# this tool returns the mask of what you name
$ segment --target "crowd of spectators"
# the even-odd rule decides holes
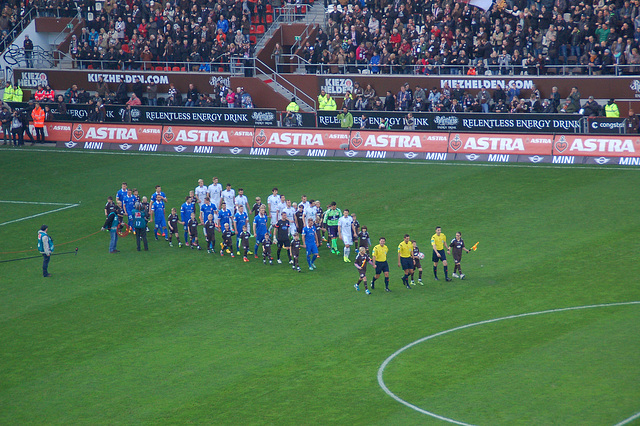
[[[219,71],[219,66],[212,70],[211,63],[219,63],[223,70],[228,70],[229,65],[234,59],[238,61],[250,59],[253,54],[251,41],[252,25],[267,26],[267,0],[239,0],[220,2],[206,0],[154,2],[126,1],[110,0],[88,20],[80,35],[72,37],[69,50],[76,66],[80,68],[133,70],[154,68],[160,66],[187,68],[191,71]],[[38,0],[49,5],[49,0]]]
[[[21,29],[18,25],[21,20],[26,17],[29,11],[28,3],[29,2],[14,0],[0,2],[0,51],[4,51],[5,48],[9,46],[18,35]]]
[[[482,89],[474,95],[460,88],[460,83],[451,88],[447,82],[441,90],[436,87],[429,89],[416,85],[413,90],[408,83],[403,84],[397,93],[387,92],[380,97],[370,83],[364,88],[356,81],[353,90],[346,92],[341,107],[351,111],[391,111],[424,112],[533,113],[574,113],[589,116],[598,116],[605,115],[607,105],[601,105],[591,96],[582,104],[579,88],[573,87],[566,97],[560,94],[557,87],[553,87],[548,96],[543,96],[535,85],[525,96],[521,96],[521,90],[513,83],[508,87],[504,88],[499,85],[495,90]],[[337,110],[335,101],[323,90],[318,98],[319,110]]]
[[[557,65],[566,65],[570,72],[595,74],[640,73],[640,2],[636,0],[539,0],[498,0],[488,11],[450,0],[399,0],[384,3],[341,0],[339,4],[330,5],[328,11],[328,23],[324,29],[318,32],[315,43],[307,42],[302,55],[311,64],[307,66],[307,72],[338,73],[451,74],[548,74],[558,72]]]

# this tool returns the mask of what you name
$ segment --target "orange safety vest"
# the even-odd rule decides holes
[[[31,115],[33,119],[34,125],[36,127],[40,127],[40,128],[44,127],[45,115],[45,111],[41,108],[37,108],[32,111]]]

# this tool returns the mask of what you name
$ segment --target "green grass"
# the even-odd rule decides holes
[[[78,207],[0,227],[0,261],[38,253],[4,254],[35,248],[36,230],[47,222],[59,252],[79,248],[78,255],[54,256],[50,264],[51,279],[40,278],[40,260],[0,263],[0,424],[346,424],[442,424],[393,400],[377,385],[377,371],[384,360],[398,349],[425,336],[466,324],[509,315],[574,306],[640,300],[637,190],[640,182],[639,170],[590,167],[530,167],[335,161],[308,161],[56,151],[0,150],[0,200],[81,203]],[[614,424],[640,412],[639,305],[551,313],[464,329],[420,344],[393,359],[384,373],[385,383],[398,396],[426,410],[473,424]],[[293,273],[286,265],[265,266],[251,258],[250,263],[150,241],[150,251],[138,253],[131,236],[119,240],[119,255],[108,254],[108,233],[97,233],[104,221],[103,207],[108,195],[114,195],[123,180],[147,197],[159,183],[169,198],[168,207],[178,207],[200,177],[208,184],[214,175],[253,196],[267,197],[274,185],[295,202],[303,194],[353,210],[375,239],[385,235],[391,248],[391,293],[382,293],[379,284],[371,297],[353,290],[357,270],[322,248],[316,272]],[[429,240],[437,224],[450,239],[460,230],[468,245],[480,241],[478,252],[462,257],[466,281],[432,281]],[[392,253],[407,231],[426,254],[423,288],[402,289]],[[0,204],[0,223],[48,210],[45,206]]]

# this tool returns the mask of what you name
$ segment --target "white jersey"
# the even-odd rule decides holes
[[[228,210],[229,209],[233,214],[235,211],[235,190],[231,189],[227,190],[223,190],[221,194],[222,198],[226,204]]]
[[[280,203],[280,197],[281,196],[272,194],[267,198],[267,202],[269,209],[270,215],[272,216],[277,215],[278,207]]]
[[[239,195],[235,197],[235,201],[236,210],[241,204],[244,208],[245,213],[246,212],[250,212],[248,204],[248,200],[246,196],[244,195]]]
[[[208,186],[208,191],[211,202],[218,207],[221,198],[222,188],[221,184],[213,184],[212,182],[212,184]]]
[[[287,218],[291,223],[291,225],[289,229],[290,233],[290,235],[293,235],[293,233],[297,232],[295,224],[295,216],[294,216],[296,211],[297,210],[292,207],[287,207],[285,206],[281,213],[283,212],[287,214]]]
[[[349,216],[343,216],[339,219],[338,224],[340,231],[344,244],[351,245],[352,243],[352,228],[353,218]]]
[[[198,203],[201,205],[205,202],[205,198],[208,194],[208,187],[204,186],[197,186],[194,191],[195,194],[197,198]]]
[[[304,208],[304,223],[306,224],[308,220],[309,219],[313,219],[314,223],[316,221],[317,213],[317,207],[312,205],[310,205]]]
[[[305,209],[309,208],[310,206],[310,202],[308,201],[302,202],[302,201],[297,205],[303,205]]]

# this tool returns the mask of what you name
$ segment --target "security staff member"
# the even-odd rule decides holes
[[[286,108],[286,111],[289,112],[299,112],[300,108],[298,104],[296,102],[296,98],[294,97],[290,99],[292,100],[291,101]]]
[[[605,107],[605,116],[609,118],[609,117],[614,118],[619,118],[620,115],[618,106],[615,103],[614,99],[613,98],[609,100],[609,101]]]

